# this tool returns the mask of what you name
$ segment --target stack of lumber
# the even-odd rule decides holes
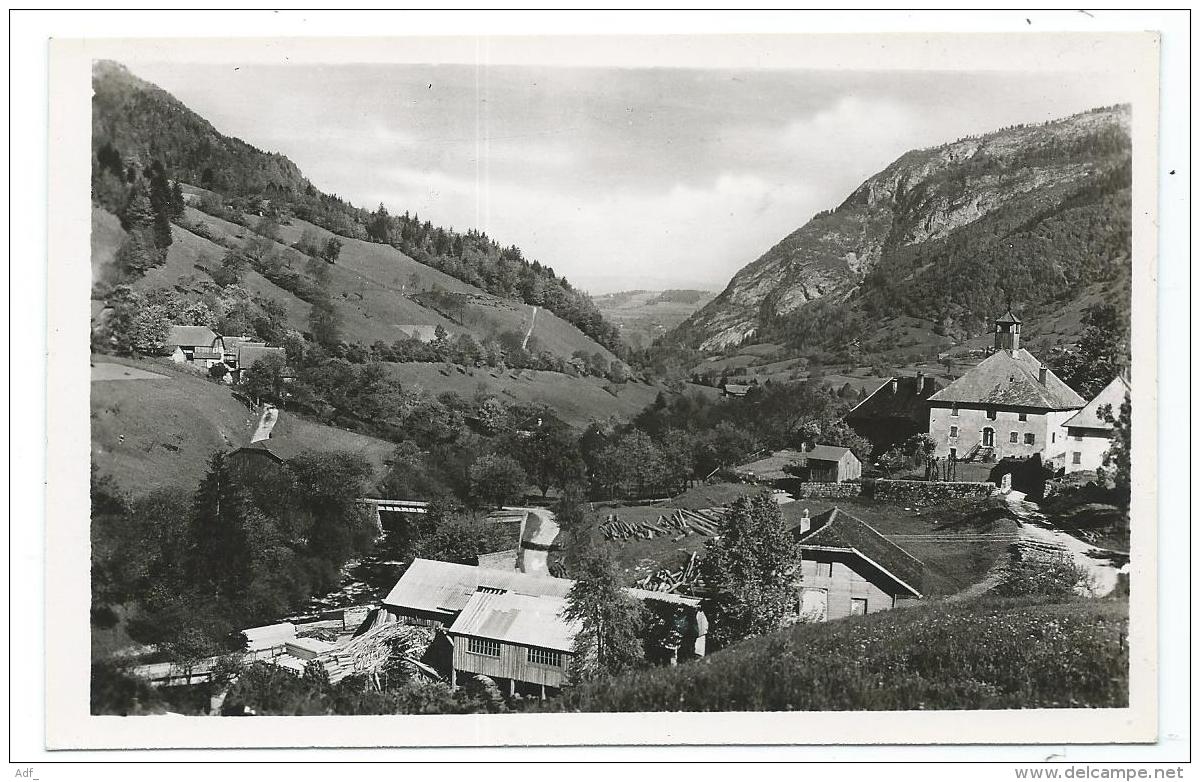
[[[609,514],[600,525],[600,529],[606,540],[650,539],[667,534],[677,541],[691,534],[698,534],[710,537],[717,535],[721,510],[713,509],[696,511],[683,509],[674,509],[670,513],[658,516],[656,521],[646,521],[630,522],[622,520],[617,514]]]
[[[699,573],[697,553],[693,551],[685,568],[674,571],[663,569],[650,574],[638,582],[639,587],[650,591],[669,592],[675,593],[681,591],[690,592],[695,588]]]

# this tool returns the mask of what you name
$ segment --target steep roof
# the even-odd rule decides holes
[[[284,348],[280,347],[268,347],[264,345],[242,343],[238,346],[237,353],[237,361],[240,368],[245,369],[250,367],[259,360],[269,355],[277,355],[281,357],[286,361],[286,352]]]
[[[944,386],[932,377],[924,376],[919,389],[917,377],[898,377],[887,380],[866,398],[848,412],[843,418],[848,421],[888,418],[905,418],[921,424],[928,422],[928,407],[926,400]],[[897,384],[893,392],[892,381]]]
[[[477,591],[469,599],[458,616],[448,630],[450,634],[466,635],[566,652],[573,651],[575,637],[581,628],[579,621],[569,621],[562,616],[567,601],[560,597],[529,595],[515,593],[493,594]]]
[[[1039,381],[1039,371],[1043,365],[1038,359],[1023,348],[1015,351],[997,350],[965,374],[928,399],[934,402],[952,402],[986,404],[1038,408],[1050,410],[1066,410],[1084,407],[1085,400],[1047,368],[1045,385]]]
[[[853,552],[866,559],[916,596],[920,597],[919,587],[923,579],[924,567],[920,560],[889,540],[868,524],[835,506],[830,510],[813,517],[811,529],[805,533],[799,532],[799,527],[794,527],[792,531],[802,548],[830,549]]]
[[[1112,430],[1113,425],[1099,416],[1100,409],[1106,405],[1111,405],[1113,414],[1117,415],[1126,395],[1130,392],[1130,385],[1123,377],[1119,376],[1115,378],[1078,412],[1064,423],[1064,426],[1086,428]]]
[[[169,332],[167,344],[174,346],[181,346],[194,347],[198,346],[211,347],[219,337],[212,329],[205,326],[177,325],[172,325]]]
[[[852,453],[849,448],[839,446],[825,445],[818,444],[813,446],[803,453],[806,460],[833,461],[839,461],[848,453]]]
[[[1001,324],[1020,324],[1023,322],[1009,309],[1004,315],[995,322]]]

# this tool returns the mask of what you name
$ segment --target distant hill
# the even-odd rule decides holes
[[[724,291],[671,333],[670,339],[707,350],[721,350],[748,341],[778,342],[799,349],[829,351],[842,357],[912,351],[924,356],[988,331],[991,319],[1011,305],[1027,320],[1027,337],[1073,338],[1084,305],[1101,300],[1127,307],[1131,252],[1129,106],[1114,106],[1038,125],[1023,125],[906,154],[858,187],[842,204],[815,217],[735,275]],[[910,322],[899,334],[889,323],[900,316]]]
[[[384,299],[408,299],[435,286],[470,298],[462,328],[480,332],[527,327],[535,305],[545,314],[535,326],[541,347],[568,359],[575,350],[601,354],[609,361],[621,343],[615,327],[606,322],[587,294],[574,288],[549,267],[525,259],[517,246],[503,246],[475,230],[461,233],[434,226],[413,214],[391,215],[381,206],[373,212],[357,208],[336,196],[319,192],[286,156],[261,150],[237,138],[227,137],[164,90],[137,77],[117,62],[98,62],[93,69],[93,200],[104,210],[118,214],[126,204],[122,182],[160,162],[169,178],[188,184],[188,202],[210,214],[189,213],[179,223],[211,227],[219,239],[242,234],[264,214],[283,224],[282,239],[294,244],[305,227],[320,227],[320,233],[337,235],[344,245],[334,274],[348,321],[360,316],[380,321],[369,327],[360,324],[349,332],[387,340],[393,323],[443,325],[447,314],[401,302],[389,305]],[[161,271],[151,278],[174,285],[171,272]],[[225,250],[213,249],[216,263]],[[416,286],[408,285],[414,274],[420,279]]]
[[[597,295],[592,298],[606,319],[617,325],[625,342],[635,348],[645,347],[677,326],[698,309],[713,299],[716,294],[711,291],[684,289],[673,289],[660,291],[635,290]]]

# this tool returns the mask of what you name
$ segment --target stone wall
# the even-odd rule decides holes
[[[877,479],[869,483],[867,493],[877,501],[918,505],[934,505],[957,499],[986,497],[997,491],[997,487],[989,482],[956,482]]]
[[[796,498],[847,498],[860,496],[863,491],[863,484],[856,482],[804,482],[791,492]]]

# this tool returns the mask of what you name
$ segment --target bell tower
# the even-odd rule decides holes
[[[996,351],[1005,350],[1011,353],[1019,349],[1021,325],[1021,320],[1014,315],[1010,309],[1003,316],[995,321],[995,328],[994,347]]]

